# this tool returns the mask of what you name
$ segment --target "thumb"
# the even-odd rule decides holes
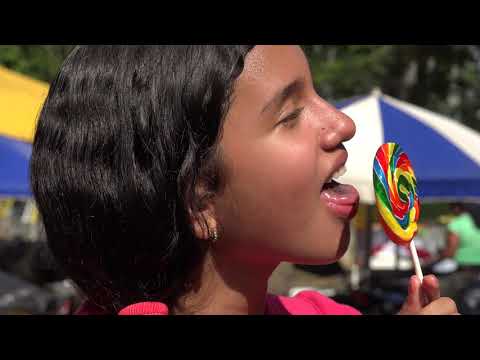
[[[407,298],[400,311],[399,314],[415,314],[420,312],[423,308],[422,304],[423,302],[421,289],[421,285],[420,280],[415,275],[410,278],[408,290],[408,294]]]

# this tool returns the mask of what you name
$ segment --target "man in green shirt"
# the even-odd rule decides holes
[[[452,210],[456,216],[447,226],[448,232],[447,241],[447,245],[442,255],[446,257],[454,258],[458,263],[461,269],[463,267],[480,266],[480,230],[476,225],[474,220],[470,213],[466,211],[465,207],[461,204],[452,204]]]
[[[447,226],[447,241],[446,246],[440,255],[439,262],[431,269],[435,272],[435,267],[442,265],[449,261],[455,264],[456,271],[447,273],[440,278],[442,293],[446,296],[452,297],[459,305],[460,312],[462,313],[467,311],[464,306],[465,302],[465,291],[480,278],[480,229],[472,215],[463,204],[456,203],[451,205],[451,209],[455,216]]]

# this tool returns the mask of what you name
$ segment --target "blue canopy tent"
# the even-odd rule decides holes
[[[348,170],[342,180],[356,186],[360,193],[362,204],[375,204],[372,182],[372,166],[375,153],[380,145],[387,142],[398,142],[408,154],[414,168],[418,183],[418,189],[422,202],[442,202],[454,200],[465,201],[480,201],[480,134],[454,120],[408,103],[393,98],[376,91],[369,96],[359,97],[339,103],[337,107],[353,119],[357,128],[356,136],[345,145],[349,153],[349,159],[346,165]]]
[[[28,143],[0,135],[0,196],[11,197],[31,197],[31,194],[29,178],[29,165],[32,149],[32,145]]]

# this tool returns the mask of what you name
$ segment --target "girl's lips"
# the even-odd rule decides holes
[[[325,185],[321,192],[321,198],[325,201],[328,208],[337,216],[346,219],[352,219],[355,215],[358,209],[359,199],[359,195],[357,190],[352,185],[340,184],[332,180],[329,184]]]

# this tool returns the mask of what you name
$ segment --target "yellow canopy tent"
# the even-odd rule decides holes
[[[32,142],[39,113],[49,90],[49,85],[41,81],[33,79],[8,69],[4,67],[0,66],[0,135],[4,135],[28,142]]]
[[[49,85],[41,81],[33,79],[8,69],[0,65],[0,134],[5,136],[32,143],[39,114],[42,106],[48,93]],[[33,201],[28,199],[21,218],[22,223],[34,225],[38,223],[38,211]],[[0,227],[5,225],[5,219],[9,218],[11,210],[15,201],[14,198],[0,198]],[[6,229],[4,227],[1,232],[5,233]]]

